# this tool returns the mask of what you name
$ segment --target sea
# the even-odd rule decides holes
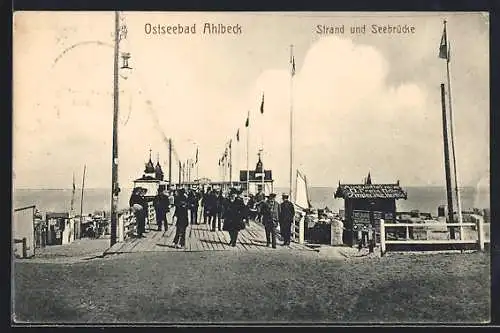
[[[52,212],[69,212],[71,205],[72,189],[15,189],[13,193],[13,209],[34,205],[41,213]],[[407,211],[416,210],[437,215],[437,208],[441,205],[446,205],[446,191],[445,187],[429,186],[403,187],[409,197],[405,200],[397,200],[397,211]],[[83,207],[82,211],[84,215],[101,211],[110,211],[111,201],[111,194],[109,189],[85,189],[83,195]],[[311,203],[316,208],[327,208],[337,211],[344,208],[344,200],[333,198],[336,188],[330,187],[310,187],[308,192]],[[489,188],[464,187],[460,190],[463,210],[472,210],[473,208],[484,209],[490,209],[490,193]],[[119,199],[119,208],[127,208],[128,200],[132,189],[122,188]],[[74,213],[79,215],[81,207],[81,189],[76,189],[74,197]],[[288,191],[288,188],[274,188],[277,194]]]

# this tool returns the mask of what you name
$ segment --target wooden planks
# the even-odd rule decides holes
[[[209,224],[199,224],[189,225],[186,231],[186,245],[184,251],[188,252],[205,251],[248,251],[265,252],[270,250],[265,245],[266,242],[265,231],[263,226],[252,221],[246,228],[239,233],[236,247],[229,246],[229,236],[227,231],[218,231],[211,232]],[[106,251],[106,253],[154,252],[182,251],[173,247],[173,241],[176,231],[174,225],[169,225],[168,231],[151,231],[145,234],[146,238],[134,238],[128,239],[124,242],[118,243]],[[296,243],[291,243],[291,245],[282,248],[296,251],[313,250],[304,245]]]

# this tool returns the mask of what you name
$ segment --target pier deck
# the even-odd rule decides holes
[[[184,249],[176,249],[173,244],[173,240],[175,235],[175,226],[169,225],[168,231],[158,231],[152,230],[144,234],[145,238],[131,238],[121,242],[117,243],[107,250],[105,254],[131,253],[140,252],[160,252],[177,251],[179,252],[212,251],[277,251],[266,247],[266,241],[265,232],[263,226],[254,222],[250,222],[244,230],[240,231],[236,247],[229,246],[229,236],[227,231],[218,231],[212,232],[206,223],[189,225],[186,231],[186,240]],[[277,241],[277,248],[299,251],[316,251],[306,246],[293,242],[288,246],[281,246],[282,241]]]

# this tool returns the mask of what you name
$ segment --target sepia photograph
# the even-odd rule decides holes
[[[13,71],[11,283],[11,320],[13,325],[159,324],[163,325],[244,324],[480,324],[490,323],[490,87],[489,66],[490,20],[488,12],[189,12],[105,11],[16,11],[13,15]]]

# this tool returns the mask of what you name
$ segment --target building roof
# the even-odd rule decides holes
[[[259,175],[262,173],[256,173],[256,171],[254,170],[250,170],[249,173],[249,181],[262,181],[262,176]],[[264,177],[264,181],[272,181],[272,170],[264,170],[265,175]],[[246,182],[247,180],[247,170],[241,170],[240,173],[240,181],[242,182]]]
[[[339,185],[334,195],[334,198],[353,199],[407,199],[407,193],[400,187],[398,183],[394,184],[339,184]]]
[[[54,212],[49,212],[47,213],[46,214],[46,219],[59,218],[69,218],[69,213],[67,212],[62,213]]]

